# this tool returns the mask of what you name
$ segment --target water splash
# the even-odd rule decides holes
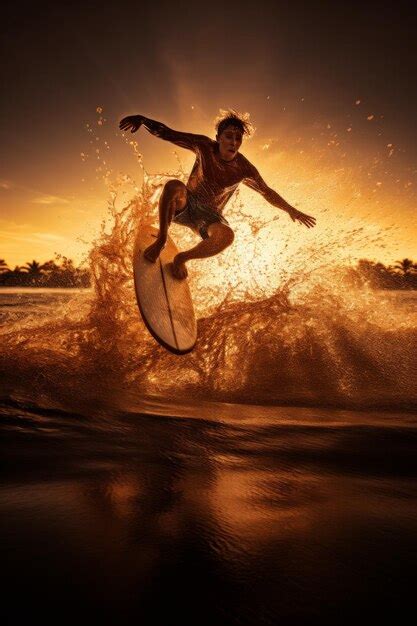
[[[172,400],[183,398],[249,402],[269,404],[408,407],[417,404],[417,392],[415,388],[417,337],[415,314],[395,299],[398,294],[377,294],[367,289],[355,290],[346,282],[342,260],[349,258],[349,245],[381,236],[363,228],[355,228],[334,239],[328,232],[297,247],[292,232],[283,227],[277,232],[275,219],[266,220],[246,214],[247,206],[238,193],[227,212],[236,227],[235,245],[219,257],[190,263],[190,283],[198,319],[198,344],[190,355],[176,356],[167,352],[150,337],[139,316],[134,294],[131,259],[136,232],[142,223],[155,223],[159,196],[167,177],[186,178],[183,170],[151,176],[144,170],[141,156],[134,144],[134,150],[144,173],[141,188],[124,174],[112,178],[109,170],[104,174],[109,191],[108,215],[88,255],[93,283],[91,298],[79,295],[41,319],[35,314],[9,323],[1,332],[0,371],[10,386],[21,386],[35,395],[52,396],[64,404],[90,400],[96,407],[98,399],[125,393],[159,396]],[[184,249],[196,241],[194,234],[175,224],[171,232]],[[120,202],[120,191],[127,183],[134,189],[131,200]]]

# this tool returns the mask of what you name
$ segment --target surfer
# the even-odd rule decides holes
[[[167,240],[168,229],[172,221],[189,227],[201,236],[202,241],[189,250],[178,253],[173,260],[172,271],[175,277],[181,279],[187,277],[186,262],[192,259],[205,258],[216,255],[231,245],[234,239],[234,233],[223,214],[224,207],[241,182],[259,193],[272,205],[288,213],[293,222],[299,222],[309,228],[314,226],[316,222],[315,218],[301,212],[290,205],[275,191],[267,185],[257,170],[239,151],[244,135],[250,135],[251,127],[244,117],[230,109],[216,123],[216,142],[203,135],[181,132],[169,128],[162,123],[139,115],[128,116],[122,119],[119,126],[122,131],[136,132],[142,125],[153,135],[183,148],[193,151],[197,156],[186,186],[182,181],[175,179],[169,180],[164,186],[159,203],[159,236],[145,251],[145,257],[151,262],[156,262]]]

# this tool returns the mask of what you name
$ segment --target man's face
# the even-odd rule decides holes
[[[230,126],[226,127],[220,135],[217,135],[217,140],[219,145],[219,149],[220,155],[223,160],[229,161],[233,159],[236,155],[242,143],[242,131],[235,126]]]

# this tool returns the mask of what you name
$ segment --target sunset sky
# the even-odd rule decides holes
[[[311,238],[341,229],[367,229],[383,242],[375,245],[370,234],[368,250],[353,240],[351,254],[393,262],[406,256],[417,258],[417,231],[416,208],[417,173],[416,120],[417,103],[415,23],[410,4],[353,3],[261,2],[246,7],[242,2],[148,2],[61,6],[39,3],[23,11],[12,4],[2,12],[2,67],[0,199],[0,256],[11,266],[35,259],[43,262],[60,253],[81,261],[106,214],[108,191],[103,181],[104,172],[128,174],[140,184],[141,174],[132,149],[118,130],[118,121],[125,115],[141,113],[177,129],[214,136],[213,121],[221,107],[249,112],[257,131],[241,148],[272,187],[298,208],[317,217],[317,228],[307,234]],[[192,165],[193,155],[155,138],[142,129],[133,137],[138,143],[148,173],[176,170],[175,149],[186,168]],[[274,210],[258,195],[245,189],[242,196],[248,207],[270,216]]]

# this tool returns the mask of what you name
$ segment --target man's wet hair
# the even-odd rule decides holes
[[[254,132],[254,128],[250,121],[248,113],[240,113],[232,109],[220,110],[219,116],[215,119],[215,127],[217,135],[220,135],[227,127],[232,126],[237,128],[245,135],[250,136]]]

